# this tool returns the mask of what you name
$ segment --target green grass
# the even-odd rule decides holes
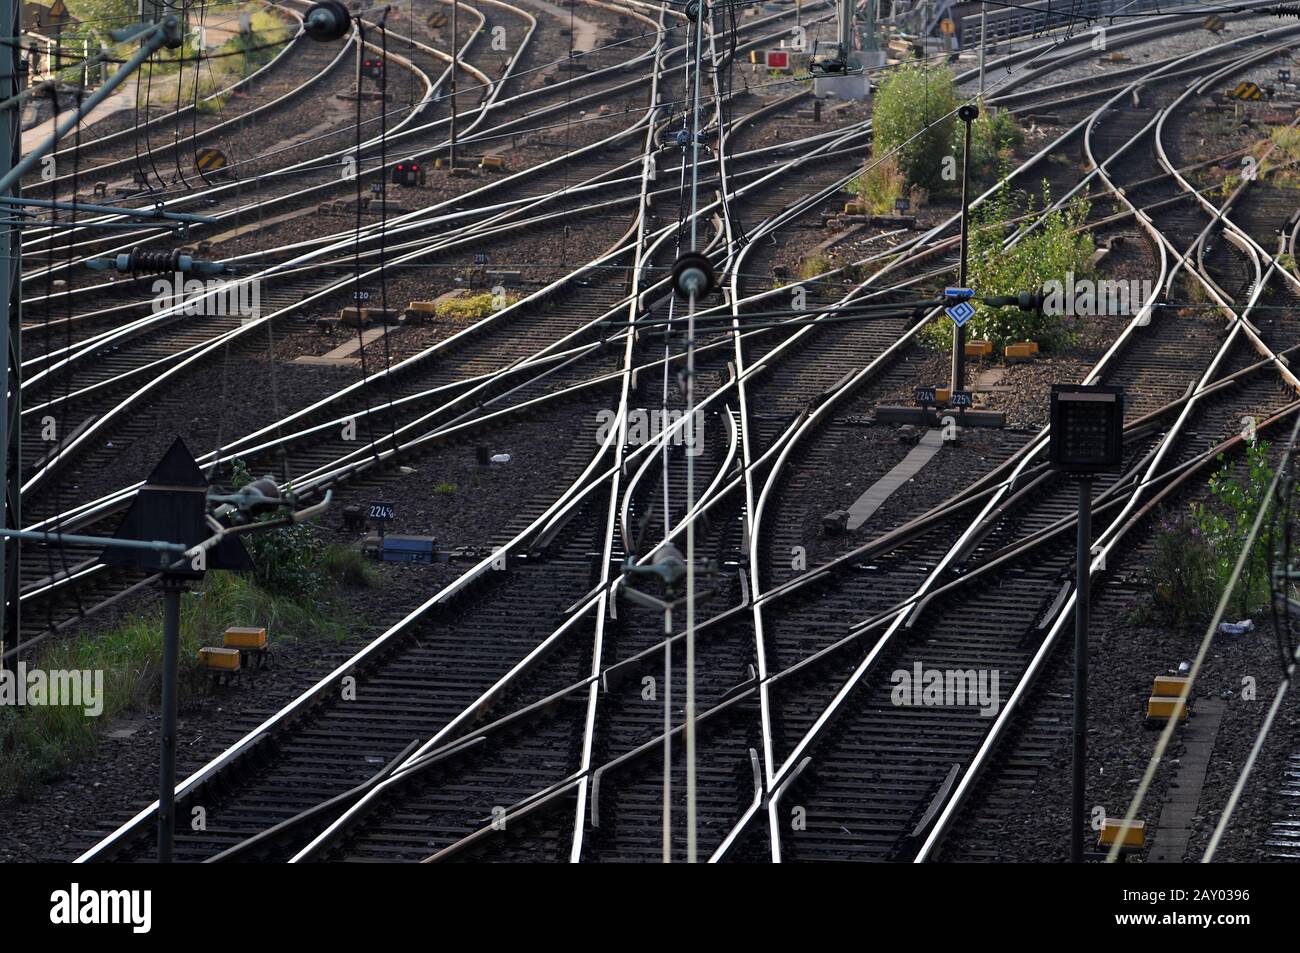
[[[324,570],[340,584],[357,587],[373,587],[379,584],[379,575],[371,561],[359,550],[342,546],[330,546],[325,549],[321,559]]]
[[[798,274],[800,279],[806,281],[814,279],[834,268],[833,262],[825,255],[818,253],[800,259]]]
[[[499,299],[490,291],[474,295],[470,295],[446,299],[436,305],[435,314],[439,318],[455,321],[477,321],[486,318],[495,312],[515,302],[517,298],[511,295],[504,295]]]
[[[1010,248],[1003,247],[1004,238],[1012,233],[1012,222],[1029,212],[1051,207],[1050,191],[1044,181],[1039,201],[1021,199],[1004,186],[972,213],[969,259],[970,265],[968,285],[983,295],[1013,294],[1041,287],[1050,280],[1065,282],[1070,272],[1077,278],[1092,278],[1094,271],[1091,261],[1094,245],[1091,235],[1081,229],[1090,209],[1088,202],[1077,202],[1041,215],[1041,226]],[[1050,349],[1068,343],[1069,333],[1058,314],[1019,311],[1015,308],[993,308],[981,303],[966,326],[968,339],[991,340],[996,348],[1020,341],[1035,341]],[[922,340],[938,350],[952,347],[953,323],[943,318],[929,323],[921,333]]]
[[[249,8],[251,14],[251,35],[236,34],[213,50],[198,64],[180,62],[181,57],[191,61],[197,54],[188,36],[186,45],[175,51],[161,50],[152,61],[152,75],[147,71],[143,74],[150,79],[138,91],[139,102],[143,107],[146,97],[156,104],[174,107],[177,100],[177,85],[181,84],[180,97],[181,103],[199,101],[198,109],[205,113],[219,113],[229,97],[220,94],[209,100],[204,100],[256,71],[278,54],[282,44],[290,40],[295,31],[284,18],[265,10]]]
[[[92,754],[103,727],[125,713],[157,708],[161,689],[161,605],[130,615],[107,630],[95,633],[87,629],[51,641],[49,648],[28,661],[28,669],[77,669],[103,672],[103,712],[98,718],[86,717],[82,708],[0,706],[0,800],[34,797],[41,784],[58,779],[76,763]],[[208,690],[208,678],[198,669],[197,654],[201,646],[221,645],[223,630],[232,625],[266,626],[273,647],[302,640],[338,644],[348,636],[355,616],[337,600],[336,586],[373,586],[379,575],[360,552],[339,545],[314,549],[314,583],[306,595],[295,598],[260,587],[251,576],[211,572],[197,589],[181,596],[180,706],[184,709],[199,706]]]
[[[84,27],[105,35],[111,29],[119,29],[137,22],[139,18],[137,3],[126,0],[65,0],[65,5],[71,15],[82,23]]]
[[[907,187],[896,156],[888,156],[880,160],[872,162],[866,170],[849,184],[849,190],[856,194],[866,203],[867,211],[874,215],[886,215],[895,212],[895,203],[907,193]],[[914,207],[918,203],[916,196],[908,195]]]

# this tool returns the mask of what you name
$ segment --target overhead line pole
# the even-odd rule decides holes
[[[0,444],[4,449],[4,498],[0,528],[21,530],[21,327],[20,228],[6,223],[0,231],[0,256],[6,264],[2,271],[7,311],[0,348],[5,360],[5,409],[0,415]],[[0,598],[4,601],[0,625],[0,657],[8,648],[17,646],[20,638],[19,594],[18,589],[20,540],[8,537],[0,541]],[[11,108],[0,111],[5,147],[0,150],[0,179],[5,182],[0,197],[16,198],[20,190],[18,178],[9,175],[21,160],[21,109]],[[19,43],[5,45],[4,67],[0,69],[0,98],[17,97],[22,91],[23,81]],[[20,0],[0,0],[0,19],[8,36],[18,37],[20,29]]]
[[[19,42],[6,44],[0,58],[0,101],[10,101],[8,108],[0,108],[0,198],[5,206],[20,200],[22,177],[56,148],[58,142],[150,56],[164,45],[177,49],[182,40],[177,18],[169,14],[147,29],[133,28],[113,35],[122,42],[139,37],[143,45],[104,85],[79,105],[69,118],[57,124],[51,135],[24,156],[21,145],[21,99],[24,74]],[[8,302],[0,346],[5,362],[5,407],[0,416],[0,442],[4,455],[4,499],[0,515],[0,529],[21,530],[21,258],[20,230],[14,215],[0,222],[0,256],[6,264],[0,270],[0,292]],[[21,544],[17,537],[5,534],[0,542],[0,657],[18,645],[20,637],[19,563]],[[20,0],[0,0],[0,26],[16,39],[20,34]]]
[[[980,21],[981,27],[979,55],[979,64],[978,97],[982,101],[985,89],[985,62],[987,42],[987,2],[981,2],[981,17]]]
[[[685,671],[686,687],[685,712],[687,862],[697,863],[695,680],[695,519],[691,516],[695,500],[694,488],[696,441],[701,439],[695,428],[694,411],[694,380],[695,318],[697,307],[697,295],[693,290],[688,298],[687,359],[686,375],[687,483],[686,492],[687,538],[686,646]],[[693,253],[697,248],[698,186],[702,44],[702,37],[707,10],[706,0],[695,0],[694,77],[691,131],[692,159],[690,246]]]
[[[449,170],[454,170],[456,166],[457,114],[457,75],[459,68],[458,22],[458,0],[452,0],[451,37],[451,44],[452,64],[450,78],[451,114],[450,121],[450,137]]]
[[[970,201],[969,189],[972,124],[978,114],[978,108],[970,104],[960,107],[959,116],[964,126],[963,170],[962,176],[958,287],[965,289],[968,277],[968,252]],[[965,330],[963,322],[954,326],[953,333],[951,394],[965,389]]]

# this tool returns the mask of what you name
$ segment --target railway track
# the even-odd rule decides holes
[[[511,360],[522,358],[526,352],[525,344],[529,341],[539,342],[547,333],[556,332],[564,326],[573,326],[561,324],[555,325],[555,316],[551,315],[545,324],[536,326],[533,337],[517,339],[511,343],[512,350],[507,352],[506,356],[494,359],[497,363],[495,367],[510,363]],[[431,394],[445,396],[438,386],[429,387],[423,381],[418,387],[407,387],[406,393],[399,394],[401,398],[411,397],[413,390],[427,391]],[[44,408],[36,407],[29,412],[29,419],[36,422],[46,413],[56,408],[52,405]],[[429,356],[436,356],[440,359],[443,353],[443,348],[436,348],[423,359],[428,360]],[[541,296],[543,303],[559,292],[552,288],[548,293]],[[440,372],[437,381],[441,384],[447,380],[447,372]],[[111,399],[113,391],[105,387],[99,391]],[[330,405],[337,413],[337,399],[330,399]],[[104,466],[105,460],[101,459],[98,464],[93,464],[96,469]],[[290,294],[302,294],[302,289],[291,289]],[[362,381],[361,386],[373,385],[373,381]],[[308,280],[315,281],[320,280],[320,276],[311,276]],[[496,322],[494,326],[502,325],[507,316],[502,316],[504,320]],[[111,384],[118,378],[110,376],[108,380]],[[123,384],[130,384],[130,375],[127,379]],[[467,376],[473,380],[473,372]],[[460,342],[453,341],[452,346]],[[547,304],[546,308],[550,308],[550,304]],[[131,434],[127,434],[128,439]]]
[[[696,632],[701,856],[722,859],[924,859],[958,807],[1011,706],[991,724],[976,712],[895,707],[882,674],[913,665],[998,670],[1018,700],[1068,611],[1069,487],[1042,472],[1042,435],[1013,435],[990,449],[983,478],[946,507],[898,515],[883,537],[827,566],[792,571],[788,555],[799,538],[791,517],[803,488],[835,466],[831,448],[853,424],[836,413],[853,400],[896,382],[920,324],[907,320],[802,328],[792,333],[743,331],[743,314],[768,307],[774,293],[755,280],[773,260],[762,240],[819,218],[855,173],[867,129],[861,125],[790,144],[801,156],[731,153],[723,135],[714,175],[723,200],[704,201],[696,219],[708,252],[731,278],[724,306],[734,330],[702,340],[694,377],[709,439],[699,459],[673,444],[681,424],[641,446],[627,440],[628,413],[642,406],[687,409],[669,382],[681,363],[653,335],[598,330],[616,321],[679,315],[662,276],[681,246],[678,210],[660,202],[647,164],[611,194],[634,205],[633,227],[602,258],[542,288],[484,326],[529,329],[506,345],[451,339],[201,457],[206,467],[241,456],[266,467],[292,453],[295,485],[311,493],[385,478],[385,470],[524,407],[574,434],[555,482],[515,514],[486,551],[466,554],[470,569],[179,788],[183,804],[205,806],[214,822],[177,843],[183,859],[655,859],[663,849],[663,782],[675,790],[670,857],[684,856],[682,724],[671,731],[675,760],[663,765],[662,694],[685,695],[681,620],[666,640],[660,615],[629,605],[617,586],[624,559],[643,561],[690,529],[727,571]],[[1271,414],[1295,400],[1295,382],[1279,356],[1288,329],[1258,333],[1245,321],[1259,297],[1242,267],[1208,258],[1195,204],[1163,204],[1165,192],[1137,202],[1106,167],[1152,129],[1169,107],[1143,103],[1131,116],[1114,105],[1136,88],[1172,95],[1286,48],[1286,29],[1220,44],[1221,58],[1176,57],[1128,83],[1087,92],[1111,99],[1014,174],[1026,177],[1048,151],[1081,136],[1102,182],[1147,230],[1166,287],[1184,267],[1232,317],[1201,322],[1194,339],[1152,298],[1088,378],[1124,382],[1145,397],[1131,409],[1125,473],[1097,487],[1115,528],[1141,503],[1144,488],[1192,471],[1241,413]],[[872,277],[853,282],[850,297],[905,298],[951,268],[950,222],[880,253]],[[684,99],[670,46],[655,45],[648,119],[629,128],[653,149],[656,104]],[[133,487],[64,507],[57,497],[37,528],[110,522]],[[147,809],[82,858],[142,858],[148,852]],[[1186,180],[1158,148],[1153,168],[1126,166],[1127,181],[1185,191]],[[98,572],[89,558],[28,584],[27,597],[77,585]],[[379,435],[359,448],[328,437],[349,416],[362,416]],[[1232,228],[1259,284],[1277,261],[1248,240],[1249,224]],[[619,426],[602,438],[586,423],[612,404]],[[814,310],[841,300],[833,283],[811,289]],[[553,303],[577,291],[580,309],[556,316]],[[357,704],[337,696],[343,678],[359,680]],[[715,87],[711,110],[720,129],[726,95]],[[594,188],[627,164],[612,163],[587,181]],[[1244,385],[1225,394],[1219,379],[1237,371]],[[707,32],[716,65],[725,33]],[[230,326],[198,348],[239,338]],[[790,808],[802,810],[807,826],[791,832]],[[341,263],[334,289],[357,285]],[[122,372],[104,364],[92,389]],[[1169,223],[1152,226],[1151,204]],[[1175,423],[1154,433],[1149,419]]]

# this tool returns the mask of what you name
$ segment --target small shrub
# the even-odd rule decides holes
[[[456,485],[447,481],[442,481],[435,485],[432,492],[436,495],[454,495],[457,490]]]
[[[324,548],[314,526],[303,524],[252,532],[241,537],[254,564],[253,579],[263,589],[298,600],[309,599],[322,585],[321,564]],[[232,484],[237,489],[251,483],[253,478],[244,461],[236,459],[232,463]],[[278,514],[269,514],[263,521],[275,518]]]
[[[1152,607],[1157,621],[1180,628],[1204,624],[1211,616],[1216,606],[1219,592],[1214,553],[1195,521],[1186,515],[1163,520],[1159,524],[1151,567],[1152,583]]]
[[[109,629],[76,631],[40,650],[28,666],[51,670],[103,671],[102,711],[99,717],[87,717],[83,709],[64,706],[0,707],[0,800],[34,797],[41,784],[57,780],[71,765],[94,750],[100,728],[125,712],[157,706],[161,690],[162,613],[159,604],[128,616]],[[207,690],[207,678],[198,668],[197,653],[200,646],[221,644],[223,630],[232,625],[265,625],[274,643],[307,639],[339,642],[346,638],[352,618],[346,609],[318,599],[301,602],[269,591],[245,577],[225,572],[209,572],[196,588],[181,597],[179,700],[182,710],[192,709]]]
[[[229,99],[229,93],[222,93],[220,94],[206,96],[199,98],[195,107],[200,114],[211,115],[220,114]]]
[[[357,587],[373,587],[379,584],[379,575],[369,559],[359,550],[345,546],[333,545],[325,548],[320,561],[325,572],[342,584]]]
[[[917,65],[905,65],[890,73],[876,94],[872,113],[873,161],[879,161],[897,148],[897,160],[906,184],[919,186],[933,192],[950,190],[956,183],[943,177],[945,158],[960,156],[953,151],[954,131],[958,123],[953,113],[959,103],[952,72],[945,67],[933,69]]]
[[[1292,188],[1300,187],[1300,130],[1289,126],[1279,126],[1271,131],[1269,140],[1261,140],[1252,150],[1257,156],[1262,155],[1271,140],[1275,148],[1260,168],[1261,172],[1269,176],[1270,183],[1276,186]],[[1230,174],[1229,178],[1234,180],[1239,177]]]
[[[833,269],[836,265],[824,254],[814,254],[800,259],[798,272],[801,280],[811,280]]]
[[[1053,280],[1065,283],[1068,271],[1078,279],[1092,275],[1091,257],[1095,249],[1091,236],[1079,230],[1089,212],[1088,202],[1075,202],[1045,214],[1040,225],[1010,248],[1003,248],[1009,222],[1030,209],[1017,203],[1005,186],[972,212],[969,245],[969,284],[981,295],[1005,295],[1036,289]],[[968,338],[991,340],[996,348],[1019,341],[1034,340],[1048,347],[1061,344],[1064,338],[1059,315],[1022,312],[1014,308],[992,308],[978,302],[975,314],[966,325]],[[953,324],[945,318],[932,321],[922,333],[923,340],[934,347],[951,348]],[[1047,183],[1043,183],[1042,208],[1051,204]]]
[[[504,296],[504,301],[499,300],[489,291],[480,294],[447,299],[436,304],[435,313],[437,317],[454,321],[477,321],[486,318],[503,306],[509,305],[518,299],[513,296]]]
[[[850,183],[849,189],[860,197],[865,203],[869,213],[875,215],[885,215],[894,211],[896,201],[904,196],[906,189],[906,183],[896,156],[889,156],[881,160],[873,162],[863,173]]]
[[[972,124],[972,151],[970,164],[973,177],[980,179],[989,179],[1014,156],[1014,152],[1024,141],[1023,131],[1009,111],[981,106],[980,114]],[[964,130],[959,123],[955,133],[954,155],[960,155],[964,146]]]
[[[1192,505],[1190,514],[1213,553],[1217,585],[1216,600],[1227,585],[1260,507],[1264,502],[1273,473],[1268,457],[1268,443],[1256,440],[1247,450],[1244,477],[1238,478],[1233,467],[1220,457],[1221,467],[1209,480],[1210,500]],[[1243,617],[1269,607],[1270,596],[1269,573],[1273,538],[1272,526],[1266,522],[1255,542],[1233,594],[1237,610]]]
[[[1151,569],[1152,585],[1152,607],[1156,620],[1179,626],[1206,623],[1212,616],[1230,580],[1246,538],[1265,499],[1273,472],[1268,460],[1268,445],[1261,441],[1248,446],[1244,475],[1239,477],[1234,466],[1220,458],[1221,465],[1208,482],[1210,497],[1205,503],[1194,502],[1181,517],[1163,520],[1158,527]],[[1262,527],[1233,592],[1233,608],[1242,618],[1267,609],[1271,598],[1269,580],[1274,530],[1268,522]]]

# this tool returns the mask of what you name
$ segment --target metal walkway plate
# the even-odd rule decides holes
[[[928,431],[910,452],[884,476],[865,491],[850,507],[846,530],[852,531],[863,525],[896,490],[919,472],[942,447],[941,430],[933,429]]]

